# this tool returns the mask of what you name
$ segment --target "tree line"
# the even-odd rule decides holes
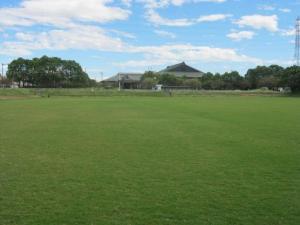
[[[8,79],[15,82],[18,82],[20,87],[29,87],[52,88],[56,88],[61,87],[65,88],[70,87],[83,87],[94,86],[96,83],[96,81],[90,79],[87,73],[83,71],[82,67],[76,62],[72,60],[63,60],[57,57],[50,57],[44,56],[40,58],[33,58],[32,60],[20,58],[12,61],[8,66],[7,75],[6,73]]]
[[[237,71],[227,72],[223,74],[218,73],[214,74],[209,72],[204,74],[201,78],[197,78],[189,79],[185,77],[177,77],[171,74],[159,74],[149,71],[145,72],[141,80],[143,88],[147,89],[152,87],[157,84],[161,84],[167,86],[177,86],[188,87],[194,89],[217,90],[249,90],[254,89],[267,88],[271,90],[277,90],[281,87],[283,88],[287,87],[291,88],[292,91],[296,92],[300,92],[300,67],[296,66],[293,66],[286,68],[276,65],[269,66],[258,66],[255,68],[248,70],[244,77]]]
[[[167,86],[180,86],[195,89],[218,90],[247,90],[263,88],[267,88],[273,90],[277,90],[281,87],[288,87],[295,92],[300,92],[300,67],[294,66],[284,68],[277,65],[270,66],[261,66],[251,69],[243,76],[237,71],[227,72],[223,74],[217,73],[214,74],[209,72],[204,74],[201,78],[188,79],[187,77],[177,77],[171,74],[159,74],[149,71],[145,72],[141,80],[142,89],[150,89],[157,84],[161,84]],[[97,82],[91,79],[78,63],[72,60],[63,60],[57,57],[50,57],[44,56],[40,58],[27,59],[19,58],[13,61],[8,65],[7,78],[2,77],[0,81],[3,85],[13,81],[18,82],[21,87],[57,88],[60,87],[65,88],[98,86]]]

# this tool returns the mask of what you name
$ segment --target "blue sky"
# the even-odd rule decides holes
[[[168,65],[184,61],[189,64],[205,72],[222,72],[236,70],[244,74],[247,69],[259,65],[279,64],[283,66],[293,65],[295,30],[294,31],[295,20],[300,13],[300,0],[131,0],[123,0],[119,1],[109,0],[0,0],[0,61],[5,64],[18,57],[30,58],[39,57],[43,55],[56,56],[66,59],[73,59],[79,62],[93,78],[101,79],[101,72],[107,77],[119,72],[141,72],[147,70],[159,70]]]

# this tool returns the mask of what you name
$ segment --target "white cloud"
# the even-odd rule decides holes
[[[136,36],[134,34],[118,30],[113,29],[111,30],[110,31],[110,32],[115,34],[119,36],[121,36],[125,38],[132,39],[136,39]]]
[[[276,7],[272,5],[260,5],[258,8],[259,10],[272,11],[276,10]]]
[[[126,20],[130,14],[130,11],[117,7],[110,6],[110,0],[71,0],[67,1],[57,0],[25,0],[17,7],[10,7],[0,8],[0,27],[21,26],[31,26],[37,24],[42,24],[58,26],[65,26],[71,23],[78,22],[92,22],[103,23],[115,20]]]
[[[180,6],[187,3],[197,3],[204,2],[219,3],[223,3],[227,1],[228,0],[137,0],[137,2],[144,3],[146,8],[152,8],[150,9],[161,8],[166,7],[170,5],[179,6]]]
[[[194,24],[195,23],[193,20],[187,19],[169,19],[161,17],[157,12],[151,9],[149,10],[148,11],[146,15],[146,19],[147,17],[148,21],[156,25],[171,26],[178,26],[176,27],[183,26],[189,26]]]
[[[19,32],[15,34],[16,39],[17,39],[21,41],[32,41],[34,40],[34,36],[33,35],[28,33]]]
[[[239,32],[233,32],[228,34],[227,37],[235,41],[240,41],[244,39],[248,39],[249,40],[253,38],[255,34],[254,32],[250,31],[241,31]]]
[[[287,8],[280,8],[279,11],[286,13],[290,13],[291,11],[291,9]]]
[[[257,64],[261,63],[261,60],[238,53],[237,51],[233,49],[208,47],[209,46],[197,46],[186,44],[182,45],[172,45],[152,46],[148,46],[136,47],[130,50],[133,52],[144,54],[145,59],[139,60],[131,60],[119,65],[132,67],[141,66],[139,67],[148,66],[162,65],[164,64],[175,63],[183,60],[193,62],[229,62],[250,63]]]
[[[226,0],[194,0],[197,2],[211,2],[222,3],[228,1]]]
[[[130,7],[132,4],[132,0],[121,0],[121,1],[125,6]]]
[[[170,19],[161,17],[155,10],[151,9],[150,8],[147,12],[146,17],[147,18],[149,22],[153,23],[154,25],[171,26],[178,26],[176,27],[185,26],[189,26],[193,25],[197,23],[210,22],[222,21],[232,16],[233,15],[225,14],[215,14],[202,16],[196,19],[192,18],[190,19],[186,18],[176,19]]]
[[[281,35],[284,36],[295,36],[296,35],[296,31],[293,27],[292,29],[285,30],[281,30]]]
[[[155,0],[137,0],[137,2],[143,3],[145,7],[145,8],[149,9],[153,9],[162,8],[170,5],[174,5],[178,6],[183,4],[186,3],[186,0]]]
[[[210,15],[202,16],[198,18],[189,18],[171,19],[165,18],[160,15],[157,11],[157,9],[162,8],[164,8],[170,5],[179,6],[188,3],[210,2],[213,3],[222,3],[228,1],[226,0],[137,0],[137,1],[145,4],[146,12],[146,18],[147,18],[149,22],[153,23],[154,25],[173,26],[188,26],[193,25],[200,22],[211,22],[215,21],[224,20],[231,16],[232,15],[224,14],[214,14]]]
[[[261,5],[257,8],[260,10],[271,11],[275,11],[275,10],[285,13],[290,13],[291,11],[291,9],[287,8],[278,8],[273,5]]]
[[[238,21],[234,22],[237,24],[241,27],[249,26],[255,29],[265,29],[269,31],[274,32],[278,31],[278,19],[277,15],[268,16],[260,15],[248,15],[250,16],[245,16],[241,17]]]
[[[211,14],[213,15],[202,16],[197,19],[197,22],[212,22],[217,21],[224,20],[232,16],[233,15],[227,14]]]
[[[70,49],[103,51],[116,52],[131,54],[142,54],[143,59],[139,61],[131,61],[132,64],[140,65],[142,64],[153,65],[157,64],[161,65],[165,63],[177,62],[183,60],[199,62],[237,62],[258,63],[259,59],[251,57],[238,53],[235,49],[225,48],[219,48],[204,46],[198,46],[187,44],[148,46],[137,46],[128,44],[117,38],[112,38],[103,29],[93,26],[79,26],[68,29],[55,29],[47,32],[33,33],[20,32],[16,34],[17,41],[7,41],[2,43],[0,47],[0,54],[15,56],[23,56],[30,55],[33,51],[40,50],[66,50]]]
[[[0,8],[0,27],[46,25],[51,25],[46,32],[31,32],[21,31],[16,33],[14,41],[5,41],[0,44],[0,54],[4,55],[19,56],[29,55],[38,50],[66,50],[70,49],[118,52],[130,54],[142,54],[143,59],[136,61],[129,61],[126,65],[156,65],[161,65],[165,63],[177,62],[184,60],[198,62],[234,62],[257,63],[261,60],[241,54],[234,49],[226,48],[219,48],[186,44],[175,45],[141,46],[131,45],[114,36],[121,36],[129,38],[134,38],[134,36],[128,33],[119,31],[103,29],[97,26],[100,23],[104,23],[115,20],[126,20],[130,14],[129,10],[109,5],[111,0],[70,0],[66,1],[60,0],[24,0],[19,7],[5,8]],[[201,22],[207,22],[223,20],[227,19],[231,15],[223,14],[217,14],[202,16],[200,18],[188,19],[167,19],[160,16],[154,8],[148,8],[148,20],[158,25],[179,26],[187,26]],[[169,4],[176,5],[180,5],[189,1],[184,0],[174,0],[170,1],[166,0],[156,1],[148,0],[158,7],[163,7]],[[175,34],[162,30],[153,31],[159,35],[175,38]],[[188,2],[210,2],[221,3],[226,0],[192,0]],[[124,4],[130,5],[132,1],[123,1]],[[117,34],[112,36],[111,33]]]
[[[174,33],[162,30],[154,30],[154,34],[155,33],[160,36],[163,37],[171,38],[172,39],[176,38],[176,35]]]
[[[118,36],[129,38],[134,38],[134,36],[128,33],[114,30],[106,31],[97,25],[116,20],[126,20],[130,14],[129,10],[116,7],[111,5],[112,0],[23,0],[17,7],[4,7],[0,8],[0,29],[5,29],[13,27],[18,27],[18,31],[23,29],[19,27],[32,27],[36,25],[45,26],[48,31],[44,32],[26,32],[22,31],[15,33],[15,41],[7,41],[0,43],[0,54],[19,56],[30,55],[32,51],[39,50],[90,49],[118,51],[122,48],[124,44],[119,38],[111,37],[108,33],[113,33]]]
[[[0,54],[15,56],[21,56],[30,55],[33,51],[38,50],[65,50],[72,49],[89,50],[87,49],[93,50],[119,52],[126,48],[126,44],[118,38],[114,38],[109,36],[104,30],[98,27],[92,26],[84,26],[78,25],[74,27],[69,29],[57,29],[51,30],[47,32],[35,33],[28,33],[20,32],[16,34],[16,41],[9,41],[3,42],[0,46]]]

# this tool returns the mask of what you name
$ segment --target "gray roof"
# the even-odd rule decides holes
[[[163,70],[162,70],[157,73],[162,74],[171,74],[176,76],[177,77],[181,77],[185,76],[191,78],[197,78],[202,77],[204,73],[203,72],[196,69],[192,67],[185,64],[185,62],[181,62],[183,63],[176,64],[171,66],[169,66]]]
[[[132,82],[139,82],[141,79],[143,75],[143,73],[118,73],[118,74],[109,78],[104,80],[104,82],[118,82],[120,78],[121,81]]]
[[[197,78],[202,77],[204,73],[203,72],[196,69],[185,64],[185,62],[181,62],[183,63],[176,64],[171,66],[169,66],[165,69],[158,72],[158,74],[169,74],[173,75],[177,77],[181,77],[185,76],[189,78]],[[133,82],[140,82],[143,75],[143,73],[118,73],[118,74],[109,78],[104,80],[103,82],[118,82],[120,78],[121,82],[128,82],[126,83]]]

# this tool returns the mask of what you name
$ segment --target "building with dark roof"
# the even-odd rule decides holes
[[[119,85],[119,81],[120,81],[120,85],[122,89],[137,89],[141,88],[141,79],[143,75],[143,73],[118,73],[118,74],[102,81],[106,86],[108,86],[115,87]]]
[[[118,73],[118,74],[107,79],[103,81],[102,82],[107,86],[115,87],[119,86],[119,82],[122,89],[137,89],[141,88],[141,79],[143,75],[143,73]],[[161,75],[164,74],[169,74],[173,75],[177,77],[184,77],[187,79],[196,79],[202,77],[204,73],[190,66],[189,66],[183,62],[181,63],[166,67],[165,69],[158,72],[157,73]]]
[[[169,74],[173,75],[177,77],[185,77],[190,79],[194,78],[198,78],[202,77],[204,73],[190,66],[189,66],[183,62],[178,64],[177,64],[170,66],[169,66],[163,70],[162,70],[157,73],[162,74]]]

